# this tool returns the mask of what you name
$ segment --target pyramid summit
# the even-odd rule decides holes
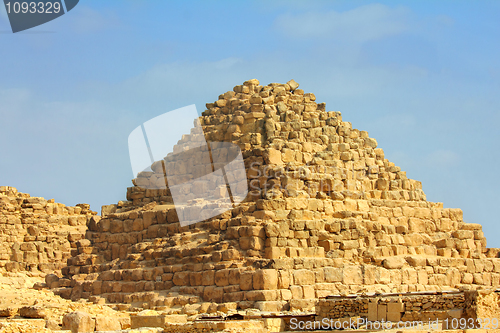
[[[241,202],[200,222],[182,226],[178,220],[195,219],[205,212],[222,208],[218,201],[202,201],[193,196],[199,189],[210,187],[204,180],[195,180],[197,174],[185,172],[187,164],[202,174],[206,174],[201,159],[189,152],[153,163],[151,170],[139,173],[127,191],[127,201],[103,207],[101,216],[94,216],[89,220],[86,238],[77,242],[77,247],[62,272],[64,276],[49,286],[65,298],[104,298],[107,302],[159,309],[182,307],[186,313],[210,312],[223,306],[233,309],[257,308],[266,311],[315,308],[319,298],[337,294],[371,292],[415,292],[498,286],[500,282],[499,249],[488,249],[480,224],[464,223],[461,209],[443,208],[443,204],[427,201],[420,182],[407,178],[406,173],[385,158],[375,139],[343,120],[340,112],[327,111],[325,103],[317,103],[314,93],[305,93],[293,79],[285,84],[273,83],[263,86],[255,78],[235,87],[207,105],[199,120],[205,139],[214,148],[211,153],[212,159],[230,155],[219,142],[231,143],[240,149],[244,164],[245,180],[236,186],[249,189]],[[178,178],[193,181],[186,189],[186,207],[175,205],[164,166],[173,162]],[[194,132],[183,136],[174,152],[183,150],[188,142],[199,141]],[[219,200],[225,199],[226,192],[216,190]]]

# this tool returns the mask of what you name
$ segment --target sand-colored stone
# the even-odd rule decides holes
[[[258,80],[252,79],[223,94],[205,110],[199,119],[205,134],[185,133],[173,151],[180,152],[193,141],[230,142],[240,147],[245,164],[246,180],[234,185],[240,188],[248,187],[249,193],[243,202],[213,218],[184,227],[180,227],[178,214],[196,219],[215,204],[206,200],[196,200],[197,210],[174,206],[170,188],[165,188],[163,165],[170,159],[153,162],[152,172],[141,172],[127,191],[127,200],[103,207],[101,216],[94,215],[87,206],[68,207],[40,198],[32,198],[10,187],[0,187],[0,225],[5,226],[0,235],[0,271],[56,272],[35,286],[39,289],[49,288],[61,297],[75,301],[84,299],[99,303],[115,304],[120,309],[152,309],[166,312],[155,315],[153,321],[171,315],[240,311],[255,307],[262,311],[319,310],[320,298],[331,295],[382,292],[408,293],[420,291],[495,288],[500,284],[499,249],[488,249],[480,224],[464,222],[461,209],[444,208],[442,203],[428,202],[420,182],[407,177],[404,171],[386,158],[376,140],[343,119],[339,111],[327,111],[325,103],[318,103],[314,94],[305,92],[292,80],[285,84],[261,85]],[[414,311],[406,306],[401,312],[398,304],[382,302],[365,304],[352,312],[380,319],[410,318]],[[193,176],[185,173],[185,165],[201,166],[201,159],[180,154],[172,157],[180,178]],[[208,189],[217,195],[219,206],[227,193],[220,188],[214,189],[202,180],[185,194]],[[448,308],[443,311],[439,316],[456,316],[456,308]],[[434,303],[424,297],[424,311],[431,311]],[[212,156],[228,155],[213,144]]]

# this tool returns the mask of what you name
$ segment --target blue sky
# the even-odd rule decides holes
[[[327,110],[342,112],[344,119],[376,139],[388,159],[405,170],[410,178],[422,181],[428,200],[442,202],[447,207],[463,209],[466,222],[482,223],[490,247],[500,247],[500,227],[496,210],[500,198],[498,173],[500,135],[498,124],[500,120],[500,2],[496,1],[302,1],[104,1],[82,0],[71,12],[44,25],[16,34],[11,33],[4,7],[0,7],[0,139],[2,150],[0,161],[0,185],[15,186],[21,191],[72,205],[86,201],[98,212],[101,206],[123,200],[132,175],[127,146],[128,134],[140,124],[162,113],[194,103],[202,112],[206,103],[216,100],[218,95],[251,78],[257,78],[264,84],[295,79],[305,91],[315,93],[318,101],[327,103]]]

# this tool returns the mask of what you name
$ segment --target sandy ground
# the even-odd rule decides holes
[[[111,307],[104,305],[98,305],[84,301],[72,302],[55,295],[48,289],[37,290],[32,288],[35,283],[44,281],[42,277],[28,273],[4,273],[0,278],[0,314],[3,310],[10,309],[15,312],[15,310],[27,306],[38,306],[44,313],[45,320],[35,319],[28,319],[20,317],[19,313],[13,317],[0,317],[0,332],[39,332],[52,332],[44,328],[48,320],[54,329],[58,327],[53,325],[61,325],[63,316],[67,313],[75,311],[83,311],[88,313],[92,316],[98,316],[121,317],[128,316],[128,314],[113,310]]]

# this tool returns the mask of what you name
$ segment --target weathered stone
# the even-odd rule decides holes
[[[114,331],[122,329],[121,322],[120,324],[119,318],[107,317],[101,316],[97,316],[95,319],[95,330],[98,331]]]
[[[397,269],[402,268],[406,261],[403,258],[399,257],[392,257],[384,259],[383,264],[385,268],[390,269]]]
[[[62,326],[63,330],[69,330],[73,333],[82,333],[93,332],[95,329],[95,322],[88,313],[77,311],[78,312],[73,312],[66,314],[63,318],[63,322]]]
[[[24,306],[26,307],[21,307],[19,310],[19,314],[21,317],[30,318],[45,318],[47,314],[45,309],[43,307],[37,306]]]
[[[265,269],[263,270],[257,270],[253,275],[253,289],[258,290],[268,290],[277,288],[278,280],[278,275],[276,270],[272,269]]]

